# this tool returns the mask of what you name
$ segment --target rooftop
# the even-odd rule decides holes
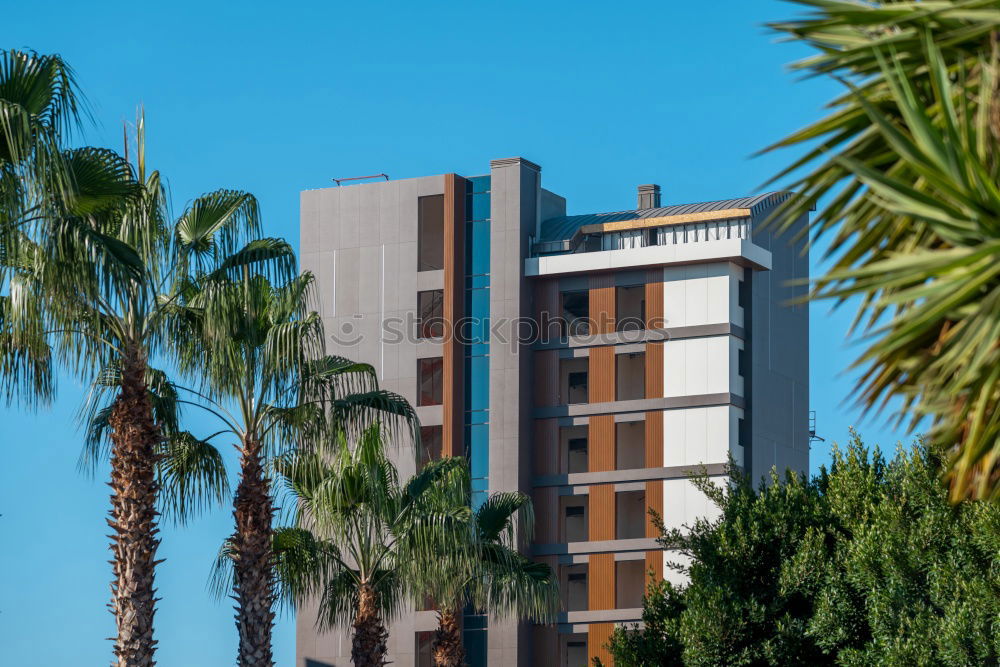
[[[691,216],[699,220],[711,220],[714,212],[737,214],[752,218],[756,217],[787,198],[792,193],[777,191],[752,196],[714,201],[674,205],[663,207],[558,217],[542,221],[538,243],[546,243],[568,241],[585,227],[609,223],[656,218],[668,218],[678,216],[677,222],[685,222],[689,220],[679,216]],[[672,221],[663,221],[664,225]]]

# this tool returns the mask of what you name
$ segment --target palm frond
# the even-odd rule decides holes
[[[833,101],[831,115],[767,149],[808,145],[806,153],[775,178],[794,176],[791,188],[800,192],[776,208],[771,219],[777,229],[789,230],[815,204],[826,201],[810,224],[813,237],[829,236],[829,271],[816,280],[811,296],[843,303],[854,296],[861,299],[855,322],[867,344],[856,365],[862,371],[854,393],[865,410],[880,411],[894,399],[901,405],[896,417],[913,428],[925,418],[932,420],[930,439],[952,449],[952,465],[948,473],[953,499],[1000,496],[1000,392],[995,371],[1000,362],[1000,186],[1000,154],[995,148],[1000,137],[1000,90],[998,80],[1000,9],[990,0],[855,3],[799,0],[813,15],[771,27],[816,49],[817,55],[797,65],[804,73],[835,76],[845,83],[845,93]]]
[[[220,452],[208,440],[200,440],[187,431],[173,432],[167,436],[160,450],[157,468],[160,488],[161,513],[182,525],[205,509],[225,503],[229,498],[230,490],[224,461]]]

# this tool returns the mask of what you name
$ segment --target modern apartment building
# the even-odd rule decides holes
[[[808,277],[808,254],[758,226],[788,193],[662,207],[658,185],[639,185],[635,210],[567,216],[566,199],[541,187],[541,168],[526,159],[492,160],[487,176],[449,174],[306,191],[301,194],[301,263],[318,277],[322,313],[332,352],[375,365],[383,385],[416,404],[428,455],[465,455],[471,460],[475,502],[491,491],[520,490],[534,497],[537,532],[526,549],[558,572],[564,609],[553,627],[503,621],[470,612],[464,617],[464,637],[470,666],[528,665],[582,667],[595,655],[609,662],[603,646],[615,625],[639,622],[646,575],[678,577],[666,564],[678,556],[659,550],[647,510],[656,510],[671,527],[713,514],[714,507],[688,480],[689,471],[702,467],[722,484],[729,459],[757,478],[774,466],[802,471],[808,468],[808,310],[788,303],[806,288],[787,284]],[[317,632],[314,607],[298,611],[298,666],[350,665],[350,631]],[[391,623],[390,658],[394,665],[427,665],[435,621],[434,611],[414,611]],[[401,475],[411,474],[417,464],[411,448],[399,454]]]

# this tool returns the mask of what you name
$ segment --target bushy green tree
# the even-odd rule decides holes
[[[677,664],[696,665],[823,665],[996,665],[1000,652],[1000,506],[971,500],[951,506],[939,480],[944,463],[941,455],[922,442],[886,461],[878,452],[871,453],[854,433],[847,449],[834,448],[832,468],[809,480],[791,474],[755,489],[746,478],[736,478],[726,492],[701,479],[694,481],[722,510],[718,520],[701,519],[687,529],[664,532],[661,544],[691,557],[691,565],[683,569],[690,582],[680,589],[664,582],[651,584],[644,605],[644,627],[618,630],[608,644],[617,665]]]

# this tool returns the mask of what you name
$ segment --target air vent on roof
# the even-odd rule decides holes
[[[642,209],[659,208],[661,205],[661,197],[660,186],[657,184],[638,185],[638,202],[637,209]]]

